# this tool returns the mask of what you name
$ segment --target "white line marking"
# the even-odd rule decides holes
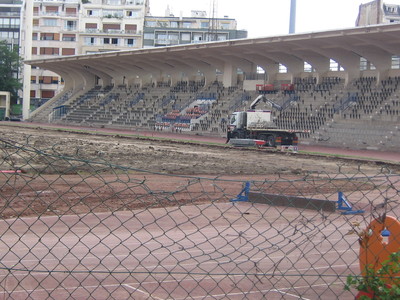
[[[135,291],[137,291],[146,295],[147,296],[153,298],[151,299],[161,300],[165,300],[162,298],[160,298],[152,295],[140,289],[134,287],[128,284],[122,284],[122,286],[124,286],[128,288],[133,289]]]

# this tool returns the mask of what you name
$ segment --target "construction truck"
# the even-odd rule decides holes
[[[249,110],[245,111],[235,112],[231,114],[227,130],[227,143],[229,140],[232,144],[236,144],[234,139],[247,140],[255,141],[258,146],[271,147],[276,147],[280,146],[285,147],[294,147],[297,151],[298,138],[296,134],[298,131],[278,128],[272,119],[272,112],[269,110],[257,110],[255,109],[257,105],[261,100],[269,104],[273,107],[279,110],[281,107],[265,97],[265,95],[259,95],[250,105]]]

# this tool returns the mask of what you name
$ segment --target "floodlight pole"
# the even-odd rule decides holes
[[[23,26],[23,37],[24,41],[22,44],[24,45],[23,54],[23,60],[30,60],[32,56],[32,38],[33,16],[33,0],[28,0],[24,1],[24,14],[25,18]],[[24,64],[23,71],[23,93],[22,114],[23,120],[28,119],[30,114],[30,100],[31,78],[31,65]]]
[[[296,14],[296,0],[291,0],[290,13],[289,33],[290,34],[295,33]]]

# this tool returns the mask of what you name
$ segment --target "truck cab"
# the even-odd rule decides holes
[[[235,112],[233,113],[232,113],[229,119],[228,130],[228,139],[231,138],[245,138],[245,133],[247,121],[247,116],[245,112]]]

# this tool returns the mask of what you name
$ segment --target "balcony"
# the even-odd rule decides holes
[[[68,31],[77,31],[77,27],[75,26],[67,26],[63,28],[65,29],[63,30]]]
[[[97,34],[102,35],[100,34],[123,35],[141,35],[141,32],[143,31],[125,30],[117,30],[113,29],[107,30],[101,30],[97,29],[87,28],[84,33],[91,34]]]
[[[80,2],[80,0],[35,0],[35,2],[39,2],[46,3],[46,2],[53,3],[74,3],[79,4]]]
[[[36,17],[50,17],[67,18],[77,18],[78,16],[78,14],[77,13],[73,14],[74,13],[56,12],[34,12],[33,16]]]
[[[156,45],[177,45],[179,44],[179,40],[175,40],[163,39],[156,39],[155,42]]]

